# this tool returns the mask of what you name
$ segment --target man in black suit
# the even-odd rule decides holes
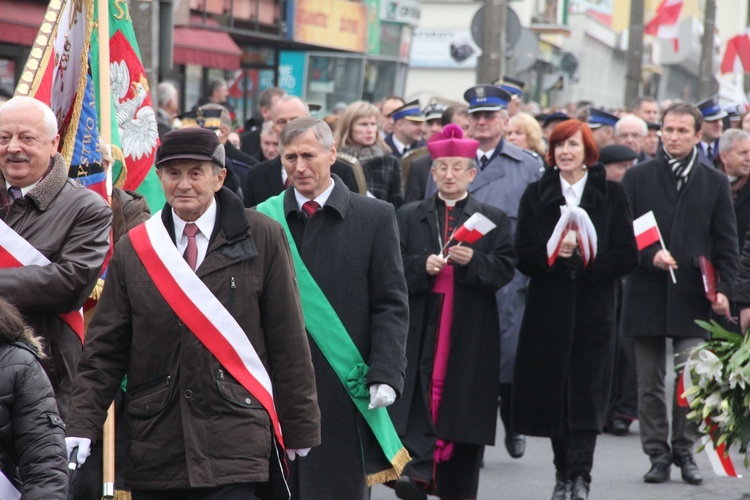
[[[280,156],[252,167],[249,171],[246,182],[243,188],[243,200],[246,207],[253,207],[269,198],[282,192],[289,184],[288,177],[282,166],[282,162]],[[278,100],[272,109],[272,118],[273,126],[279,137],[285,127],[292,121],[297,118],[309,115],[309,107],[297,96],[284,96]],[[337,160],[331,167],[331,172],[339,176],[343,182],[351,191],[358,192],[358,186],[351,166],[343,161]]]
[[[240,135],[241,145],[241,151],[246,154],[256,158],[260,161],[264,161],[271,158],[259,158],[262,154],[260,136],[263,124],[271,120],[271,111],[274,104],[287,93],[282,89],[277,87],[271,87],[261,92],[259,98],[259,110],[261,114],[262,123],[253,123],[254,120],[248,120],[244,132]]]
[[[738,263],[737,230],[727,178],[700,154],[697,147],[702,137],[701,126],[703,119],[699,110],[690,104],[678,103],[666,108],[662,118],[662,147],[655,158],[629,168],[622,181],[636,219],[652,211],[663,239],[665,250],[656,242],[642,248],[640,267],[627,278],[624,292],[621,329],[623,335],[634,339],[638,380],[638,413],[642,446],[651,461],[651,468],[643,478],[648,484],[669,481],[672,462],[680,467],[683,480],[691,484],[701,484],[702,476],[693,458],[693,449],[697,436],[697,427],[685,417],[689,409],[677,406],[677,390],[671,402],[672,411],[671,440],[665,385],[667,350],[667,338],[672,340],[676,366],[685,362],[689,350],[708,338],[708,332],[695,323],[695,319],[708,321],[711,311],[722,316],[730,314],[728,297],[732,297]],[[717,271],[718,279],[716,302],[712,304],[705,296],[699,264],[700,255],[709,258]]]
[[[741,253],[744,244],[746,232],[750,221],[750,174],[750,133],[740,129],[729,129],[724,132],[719,141],[718,153],[719,165],[729,178],[731,192],[733,200],[738,232],[738,248]]]

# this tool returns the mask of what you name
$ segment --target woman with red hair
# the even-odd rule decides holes
[[[638,254],[632,226],[632,218],[625,194],[620,185],[606,180],[604,168],[597,164],[598,151],[588,125],[577,120],[568,120],[558,125],[550,136],[547,156],[548,168],[540,180],[529,185],[520,202],[515,240],[519,270],[530,277],[526,308],[521,329],[515,367],[512,424],[517,433],[551,437],[557,481],[551,498],[580,500],[588,498],[595,444],[606,417],[615,344],[615,281],[632,271],[638,265]]]

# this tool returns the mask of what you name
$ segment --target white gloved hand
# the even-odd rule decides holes
[[[367,409],[373,410],[371,409],[386,407],[394,403],[396,399],[396,393],[393,388],[386,384],[374,384],[369,387],[370,395],[370,402]]]
[[[288,459],[293,462],[297,456],[302,457],[306,457],[312,448],[304,448],[302,449],[285,449]]]
[[[79,437],[66,437],[65,440],[67,450],[68,458],[70,461],[73,450],[77,447],[78,448],[77,457],[78,466],[83,465],[90,454],[91,440],[92,439]]]

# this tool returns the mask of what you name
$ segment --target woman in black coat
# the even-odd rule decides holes
[[[25,326],[21,314],[13,307],[0,298],[0,391],[0,471],[21,494],[23,500],[63,500],[67,497],[68,473],[64,423],[60,417],[50,382],[39,361],[41,350],[39,342]]]
[[[399,208],[403,202],[403,190],[401,180],[401,169],[400,162],[391,154],[390,150],[380,136],[377,125],[380,114],[378,110],[373,104],[363,101],[358,101],[350,104],[344,112],[340,121],[336,124],[335,143],[338,151],[352,156],[358,159],[364,170],[368,192],[374,197],[390,203]]]
[[[550,166],[540,180],[529,185],[520,203],[516,239],[519,271],[531,277],[517,354],[513,390],[513,427],[518,433],[551,437],[557,479],[552,499],[563,499],[572,488],[572,500],[587,499],[596,438],[603,428],[611,379],[615,340],[615,281],[632,271],[638,265],[638,255],[628,203],[621,185],[606,181],[604,167],[595,164],[598,154],[589,126],[577,120],[569,120],[558,125],[551,135],[547,161]],[[565,229],[552,236],[563,214],[568,211],[576,214],[576,238]]]

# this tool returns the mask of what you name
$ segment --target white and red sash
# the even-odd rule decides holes
[[[43,267],[51,264],[51,261],[11,228],[4,221],[0,220],[0,269],[6,269],[29,266],[39,266]],[[57,314],[58,317],[70,327],[83,343],[85,334],[84,326],[83,312],[81,308],[80,310]]]
[[[242,386],[254,395],[270,416],[277,441],[283,446],[281,429],[274,403],[271,379],[257,353],[240,325],[195,273],[180,254],[163,224],[160,210],[147,221],[129,232],[130,239],[138,256],[159,292],[179,318]]]

